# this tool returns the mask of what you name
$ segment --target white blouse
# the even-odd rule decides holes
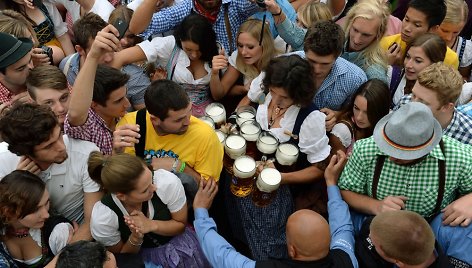
[[[300,129],[298,146],[299,146],[301,152],[305,153],[309,162],[314,164],[327,158],[331,149],[330,145],[328,144],[329,140],[326,134],[325,119],[326,115],[317,110],[315,110],[308,115],[303,122]],[[290,106],[286,111],[280,121],[280,128],[273,128],[269,129],[268,122],[268,108],[271,101],[271,94],[269,93],[266,97],[264,103],[259,105],[256,115],[256,121],[260,124],[262,129],[266,131],[270,131],[274,136],[278,138],[280,142],[285,142],[290,140],[290,136],[284,133],[286,130],[292,132],[294,127],[297,116],[300,110],[300,107],[295,105]]]
[[[166,67],[171,57],[173,50],[176,45],[175,38],[174,36],[167,36],[165,37],[155,37],[150,41],[144,41],[138,44],[138,45],[143,51],[146,57],[149,62],[157,62],[159,66]],[[172,80],[178,83],[183,83],[197,85],[207,85],[210,83],[211,75],[211,69],[208,62],[204,62],[204,67],[208,74],[203,77],[195,80],[193,75],[188,68],[190,65],[190,60],[187,54],[182,50],[180,50],[177,60]]]
[[[106,246],[113,246],[119,243],[121,239],[119,228],[119,222],[117,214],[107,206],[101,202],[97,202],[94,206],[92,211],[90,227],[93,238]],[[154,171],[153,183],[157,186],[156,193],[164,204],[166,204],[170,212],[173,213],[181,210],[186,203],[186,198],[183,186],[179,178],[171,172],[161,169]],[[120,200],[112,193],[112,199],[119,208],[123,215],[129,215]],[[148,202],[149,212],[149,218],[154,218],[154,208],[150,199]]]

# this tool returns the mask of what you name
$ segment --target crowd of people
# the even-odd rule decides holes
[[[468,0],[356,0],[73,0],[4,0],[0,4],[0,267],[94,268],[99,267],[223,267],[367,267],[472,267],[472,49]]]

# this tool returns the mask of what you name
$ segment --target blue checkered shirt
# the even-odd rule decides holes
[[[472,118],[462,111],[456,108],[453,117],[449,125],[443,130],[443,134],[457,140],[462,143],[472,145]],[[410,102],[412,98],[412,94],[408,94],[403,96],[400,100],[398,104],[394,109],[396,110],[403,105]],[[472,106],[470,109],[472,110]]]
[[[460,111],[469,116],[472,117],[472,103],[469,103],[458,107],[457,110]]]
[[[235,41],[240,25],[260,9],[257,5],[248,0],[222,0],[222,4],[213,27],[215,31],[217,39],[224,47],[229,56],[232,52],[230,48],[230,42],[225,25],[224,6],[228,4],[228,15],[231,27],[231,31],[233,39],[231,42],[234,51],[236,48],[236,43]],[[151,22],[146,30],[141,35],[146,39],[153,34],[157,34],[171,30],[176,26],[181,23],[182,20],[192,12],[193,8],[193,0],[184,0],[182,3],[163,9],[159,12],[154,13]]]

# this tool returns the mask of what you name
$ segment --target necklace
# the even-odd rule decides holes
[[[273,107],[271,117],[268,124],[269,128],[270,129],[275,122],[275,120],[282,116],[285,112],[286,111],[285,109],[287,108],[282,108],[277,105],[273,105],[275,106]],[[283,110],[285,111],[282,111]]]
[[[14,236],[18,238],[24,238],[28,236],[29,236],[29,228],[23,228],[15,230],[12,228],[8,228],[8,232],[9,234]]]

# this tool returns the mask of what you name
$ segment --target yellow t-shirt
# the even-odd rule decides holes
[[[150,114],[146,111],[146,132],[144,153],[145,159],[157,157],[173,157],[185,162],[187,165],[206,178],[211,177],[218,181],[222,169],[223,161],[223,148],[214,130],[201,120],[191,116],[189,126],[186,132],[181,135],[171,134],[160,136],[157,134],[150,120]],[[116,127],[127,124],[136,124],[136,116],[137,112],[127,113],[118,123]],[[127,147],[124,152],[135,155],[135,147]]]
[[[404,55],[406,50],[407,45],[406,42],[402,41],[401,38],[401,34],[395,34],[397,35],[387,36],[382,38],[380,42],[380,45],[386,52],[390,46],[395,42],[395,43],[400,44],[401,47],[402,55]],[[444,63],[456,69],[458,69],[459,66],[459,62],[457,54],[452,50],[448,47],[447,48],[446,54],[445,56]]]

